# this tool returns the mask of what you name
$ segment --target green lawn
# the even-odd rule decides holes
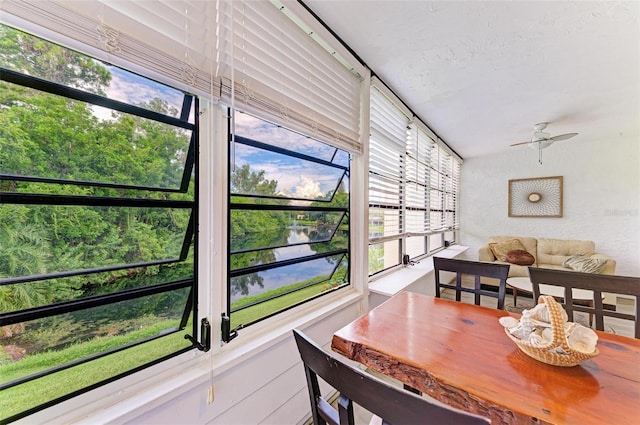
[[[252,322],[257,319],[285,309],[291,306],[315,296],[332,288],[333,284],[326,282],[322,282],[277,298],[231,313],[231,326],[234,328],[241,324],[247,324]],[[232,305],[232,308],[251,303],[257,298],[264,298],[275,294],[284,292],[292,287],[300,286],[303,284],[298,284],[289,286],[267,292],[258,297],[251,297],[243,298],[239,303]]]
[[[137,367],[161,357],[177,351],[190,345],[184,338],[185,333],[190,333],[190,326],[183,332],[178,332],[156,340],[83,364],[7,389],[0,392],[0,420],[64,395],[91,385]],[[90,341],[75,345],[62,350],[30,355],[16,362],[0,366],[0,375],[4,383],[20,377],[61,365],[68,361],[110,349],[157,334],[162,330],[175,325],[176,321],[170,320],[120,336],[94,338]]]
[[[186,330],[83,364],[4,390],[0,392],[0,421],[23,411],[125,372],[189,346],[189,342],[183,336],[192,332],[189,324]],[[89,341],[77,344],[61,350],[29,355],[16,362],[0,364],[0,374],[3,383],[64,364],[68,362],[108,350],[155,335],[164,330],[175,326],[176,320],[166,320],[123,335],[104,337],[97,337]],[[232,313],[232,326],[249,323],[329,290],[342,283],[340,275],[331,280],[319,283],[236,312]],[[235,307],[247,304],[303,286],[309,282],[302,282],[277,289],[257,296],[243,298]]]

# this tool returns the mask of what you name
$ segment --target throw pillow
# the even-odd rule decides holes
[[[488,244],[490,248],[497,260],[502,262],[506,262],[506,255],[509,251],[518,250],[525,250],[525,249],[521,242],[517,239],[510,239],[502,242],[492,243]]]
[[[506,253],[505,257],[507,262],[518,265],[527,266],[532,265],[535,261],[534,256],[525,250],[513,250]]]
[[[564,261],[563,266],[579,272],[600,274],[604,270],[606,266],[607,260],[602,258],[591,258],[588,256],[581,254],[577,254],[572,256],[571,256]]]

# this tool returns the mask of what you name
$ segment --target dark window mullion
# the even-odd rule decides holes
[[[0,280],[0,286],[5,285],[39,281],[78,276],[115,271],[127,269],[141,268],[146,267],[183,262],[183,258],[171,259],[127,264],[123,265],[100,267],[88,269],[76,270],[38,275],[23,276],[19,277],[3,279]]]
[[[61,185],[83,186],[94,187],[117,189],[140,190],[157,192],[180,193],[184,193],[184,190],[180,189],[161,187],[155,187],[135,185],[131,185],[112,183],[95,182],[91,181],[71,180],[60,179],[41,177],[26,176],[6,174],[0,174],[0,181],[21,181],[37,183],[49,183]]]
[[[0,326],[4,326],[22,322],[40,319],[51,316],[73,312],[139,298],[193,286],[193,278],[146,287],[137,288],[120,291],[115,293],[84,298],[20,310],[18,311],[0,314]]]
[[[1,80],[49,93],[99,106],[159,122],[188,130],[193,130],[195,125],[171,116],[166,115],[126,103],[111,99],[95,94],[45,80],[40,78],[27,75],[8,69],[0,67]]]
[[[185,165],[180,186],[180,192],[187,193],[191,177],[195,160],[195,151],[196,142],[199,136],[195,130],[191,135],[189,146],[186,158]]]
[[[257,265],[229,271],[229,277],[236,277],[248,274],[255,273],[289,265],[297,264],[309,261],[347,253],[348,249],[339,249],[322,253],[273,262],[273,263]]]
[[[0,192],[0,198],[3,204],[55,205],[93,206],[104,207],[135,207],[158,208],[169,208],[192,209],[195,201],[153,199],[137,198],[107,197],[84,196],[74,195],[61,195],[26,193],[6,192]]]
[[[184,238],[179,259],[183,261],[187,258],[189,250],[194,240],[194,227],[195,216],[197,208],[194,208],[191,212],[188,224],[186,229]],[[197,250],[197,244],[193,243],[196,245]]]
[[[292,157],[316,163],[333,168],[344,170],[348,170],[349,167],[341,165],[328,161],[304,154],[286,149],[274,146],[237,135],[234,136],[235,143],[239,143],[250,146],[269,151]]]
[[[347,212],[349,208],[343,207],[330,207],[290,205],[257,204],[237,203],[230,202],[229,209],[242,210],[258,210],[281,211],[303,211],[326,212]]]

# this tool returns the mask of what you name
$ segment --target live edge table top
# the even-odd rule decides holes
[[[541,423],[564,424],[640,424],[640,340],[597,331],[599,356],[573,367],[561,367],[544,364],[526,355],[508,338],[498,320],[503,315],[519,316],[504,311],[403,291],[335,333],[332,340],[333,350],[378,372],[394,378],[449,405],[491,418],[493,424],[518,424]]]

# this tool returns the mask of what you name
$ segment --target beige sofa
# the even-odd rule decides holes
[[[503,243],[515,239],[519,240],[525,250],[531,254],[534,258],[534,263],[530,266],[570,270],[562,265],[568,258],[577,254],[581,254],[591,259],[599,259],[606,260],[606,264],[600,273],[605,274],[615,274],[615,270],[616,264],[615,260],[601,254],[595,253],[595,243],[591,241],[557,239],[514,236],[492,236],[486,245],[480,247],[478,253],[479,261],[505,263],[510,265],[509,277],[528,277],[528,265],[523,265],[511,264],[507,262],[498,261],[489,244],[496,243]]]

